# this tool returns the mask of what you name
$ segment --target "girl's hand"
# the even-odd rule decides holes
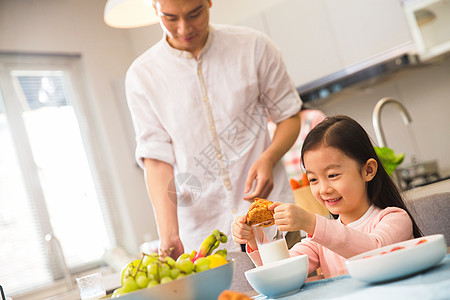
[[[308,212],[299,206],[291,203],[285,203],[275,202],[268,208],[274,211],[274,215],[275,223],[281,231],[294,231],[303,230],[312,236],[314,234],[315,222],[315,215]]]
[[[246,224],[246,217],[247,216],[244,215],[236,217],[231,227],[233,240],[237,243],[240,244],[248,244],[254,250],[258,249],[257,246],[256,241],[250,226]]]

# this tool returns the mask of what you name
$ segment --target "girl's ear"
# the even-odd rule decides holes
[[[377,173],[378,165],[377,161],[375,159],[371,158],[367,160],[363,168],[363,175],[366,182],[368,182],[372,180],[376,174]]]

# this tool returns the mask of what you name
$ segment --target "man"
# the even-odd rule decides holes
[[[126,83],[127,97],[135,128],[137,144],[136,159],[145,172],[146,182],[156,218],[160,240],[160,252],[172,249],[171,256],[175,258],[184,252],[197,251],[202,240],[216,228],[230,236],[232,222],[237,215],[245,213],[254,197],[262,197],[285,202],[293,202],[293,197],[283,166],[279,161],[297,138],[299,131],[298,113],[301,106],[301,101],[287,73],[279,52],[265,35],[246,28],[230,26],[213,26],[209,24],[209,10],[213,3],[209,0],[161,0],[153,2],[165,35],[163,39],[134,61],[127,74]],[[267,128],[268,115],[278,125],[271,143]],[[225,247],[229,252],[241,248],[230,239]]]

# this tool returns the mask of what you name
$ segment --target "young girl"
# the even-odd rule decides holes
[[[300,207],[293,204],[274,203],[268,208],[274,210],[275,223],[281,231],[305,230],[309,237],[294,245],[289,251],[291,256],[306,254],[309,259],[309,274],[320,267],[325,279],[347,273],[344,260],[369,250],[421,236],[421,232],[407,209],[397,188],[380,163],[369,137],[363,128],[354,120],[346,116],[337,116],[328,118],[314,128],[308,135],[304,142],[301,154],[301,160],[309,180],[312,193],[317,200],[329,209],[332,214],[339,216],[337,220],[331,220],[321,216],[311,214]],[[262,265],[257,245],[251,229],[245,222],[245,216],[238,216],[232,225],[233,238],[236,243],[247,244],[246,251],[257,266]]]

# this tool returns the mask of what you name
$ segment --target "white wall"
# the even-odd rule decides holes
[[[108,27],[103,21],[103,12],[106,1],[89,0],[0,0],[0,51],[34,53],[76,53],[81,55],[82,63],[89,102],[92,107],[93,113],[97,116],[96,125],[103,146],[102,153],[108,165],[107,176],[111,176],[110,186],[115,188],[114,192],[121,215],[121,220],[115,220],[121,223],[127,250],[133,253],[138,251],[139,244],[146,240],[157,239],[157,234],[152,209],[146,193],[142,172],[136,165],[134,158],[134,149],[130,144],[132,132],[123,90],[123,81],[127,68],[136,56],[130,38],[129,31]]]

